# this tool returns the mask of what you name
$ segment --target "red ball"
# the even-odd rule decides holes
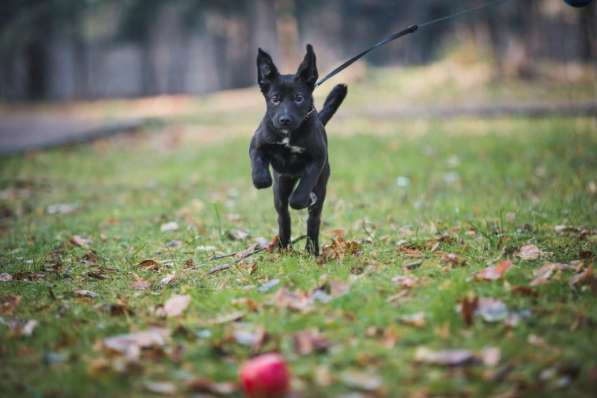
[[[282,356],[274,353],[257,356],[245,363],[241,370],[240,375],[241,380],[246,396],[250,398],[281,398],[285,397],[289,390],[289,384],[290,376],[286,362]]]

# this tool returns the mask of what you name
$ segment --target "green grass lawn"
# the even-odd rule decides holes
[[[330,245],[338,230],[361,247],[357,255],[336,247],[339,258],[312,259],[304,254],[302,241],[292,253],[259,253],[219,273],[209,274],[209,269],[227,260],[209,261],[211,254],[241,251],[261,236],[270,241],[277,232],[271,190],[257,192],[251,185],[247,151],[248,137],[225,139],[210,143],[176,139],[175,134],[150,131],[94,144],[0,159],[0,273],[4,273],[0,288],[0,395],[15,397],[144,396],[161,387],[172,395],[214,394],[235,386],[212,382],[233,383],[242,362],[259,352],[279,351],[287,358],[292,372],[294,390],[303,397],[441,397],[595,396],[597,381],[597,309],[595,280],[587,273],[597,250],[597,130],[593,119],[454,120],[445,122],[384,123],[384,134],[377,134],[375,121],[347,121],[329,127],[332,174],[322,230],[322,245]],[[163,345],[146,348],[129,359],[105,348],[106,337],[161,327],[169,334]],[[460,301],[477,298],[493,298],[507,306],[508,314],[499,306],[492,323],[478,313],[468,325],[458,308]],[[430,363],[421,348],[437,351],[461,349],[471,352],[466,364]],[[572,269],[557,270],[545,284],[528,288],[536,270],[548,262],[572,263]],[[191,296],[192,301],[181,315],[164,318],[162,305],[174,294]],[[497,281],[478,280],[474,274],[503,260],[511,260],[513,266]],[[292,212],[294,237],[304,234],[305,212]],[[523,260],[518,253],[524,245],[534,245],[542,251],[538,259]],[[306,350],[295,347],[296,334],[308,329],[318,338],[302,338]],[[30,335],[16,324],[16,320],[39,322]],[[58,204],[75,204],[73,212],[48,214]],[[250,234],[246,240],[232,240],[229,235],[240,228]],[[163,232],[161,226],[175,221],[179,229]],[[582,271],[586,276],[571,287],[569,280]],[[285,304],[285,289],[300,296]],[[138,265],[149,258],[159,263],[153,268]],[[81,288],[95,293],[94,297],[79,297]],[[494,347],[500,358],[482,355]],[[343,127],[357,134],[340,134]],[[159,281],[174,274],[169,283]]]

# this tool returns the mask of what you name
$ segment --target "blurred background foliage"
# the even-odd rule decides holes
[[[262,47],[269,51],[287,71],[294,67],[308,41],[315,46],[322,73],[349,56],[396,30],[481,3],[475,0],[262,0],[2,0],[0,9],[0,98],[11,101],[34,100],[63,100],[145,96],[165,94],[199,94],[253,85],[255,80],[254,59],[257,48]],[[503,5],[462,19],[457,22],[436,25],[368,57],[367,62],[374,66],[428,64],[463,46],[472,50],[467,57],[486,61],[492,65],[494,80],[509,76],[531,80],[537,75],[539,62],[594,64],[597,48],[595,41],[596,2],[581,11],[567,6],[560,0],[514,0]]]

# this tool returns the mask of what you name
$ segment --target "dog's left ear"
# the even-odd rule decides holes
[[[306,48],[307,52],[294,77],[303,81],[312,89],[314,89],[317,82],[318,77],[318,73],[316,63],[316,57],[312,47],[309,43]]]

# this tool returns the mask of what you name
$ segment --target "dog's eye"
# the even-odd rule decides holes
[[[272,103],[272,104],[276,105],[280,104],[281,100],[280,102],[280,97],[277,95],[275,95],[270,98],[270,99]]]
[[[302,96],[303,95],[297,94],[294,99],[297,104],[299,104],[303,102],[304,101],[304,97]]]

